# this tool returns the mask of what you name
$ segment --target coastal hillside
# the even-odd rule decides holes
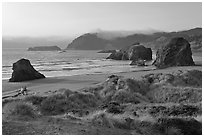
[[[195,51],[201,51],[202,49],[202,28],[195,28],[189,30],[174,32],[159,32],[151,34],[135,34],[129,35],[125,37],[118,37],[114,39],[106,39],[102,38],[96,33],[89,33],[82,35],[79,37],[75,39],[69,44],[68,45],[66,49],[83,50],[101,50],[120,49],[133,44],[136,42],[138,42],[146,46],[146,47],[150,47],[153,49],[157,49],[163,45],[167,42],[169,42],[170,39],[174,37],[183,37],[189,41],[191,45],[192,50]]]
[[[68,44],[70,45],[66,48],[68,49],[72,49],[87,50],[96,50],[105,49],[105,48],[108,43],[108,41],[104,39],[97,37],[97,34],[96,33],[90,34],[92,33],[87,33],[73,40],[71,44]],[[95,46],[96,45],[98,46]]]

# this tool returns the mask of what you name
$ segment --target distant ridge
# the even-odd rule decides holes
[[[163,45],[171,39],[171,38],[176,37],[183,37],[189,41],[191,45],[192,50],[202,50],[202,28],[195,28],[193,29],[175,32],[158,32],[151,34],[134,34],[123,37],[119,37],[112,39],[104,39],[100,37],[98,37],[98,33],[87,33],[83,35],[82,35],[75,39],[69,44],[68,45],[66,49],[69,50],[69,49],[80,50],[107,50],[120,49],[133,44],[133,43],[138,42],[146,46],[146,47],[150,47],[153,49],[157,49]]]

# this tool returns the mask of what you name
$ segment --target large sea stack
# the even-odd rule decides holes
[[[140,59],[145,60],[152,60],[152,52],[151,48],[147,48],[142,45],[134,45],[129,48],[131,49],[128,49],[129,60],[142,60]]]
[[[195,65],[195,64],[192,58],[192,53],[191,48],[189,42],[185,39],[181,37],[178,37],[171,39],[169,43],[165,46],[159,49],[156,54],[156,59],[154,63],[153,63],[156,67],[161,68],[169,67],[174,66],[190,66]]]
[[[12,67],[13,71],[12,76],[9,80],[9,82],[19,82],[31,80],[45,78],[45,76],[34,69],[29,60],[25,59],[21,59],[17,61],[18,62],[13,63],[13,69]]]

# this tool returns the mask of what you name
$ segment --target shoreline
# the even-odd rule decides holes
[[[169,73],[173,72],[177,70],[192,70],[194,69],[202,71],[202,66],[185,66],[181,67],[173,67],[162,69],[149,70],[124,72],[115,73],[103,74],[86,74],[70,76],[46,77],[48,78],[43,79],[39,79],[30,81],[20,82],[8,82],[8,80],[3,80],[2,78],[2,97],[5,96],[14,94],[16,90],[20,89],[21,87],[26,86],[28,90],[28,92],[33,93],[38,93],[42,94],[45,92],[49,91],[53,91],[64,88],[72,90],[78,90],[86,87],[90,87],[94,85],[102,82],[106,80],[108,76],[112,75],[113,74],[121,76],[125,78],[134,78],[139,79],[144,75],[152,73]]]
[[[45,71],[45,72],[38,70],[41,73],[47,74],[47,76],[45,75],[47,78],[54,77],[64,77],[64,72],[66,76],[70,76],[83,75],[90,74],[90,75],[94,74],[92,75],[99,74],[103,74],[107,73],[104,71],[102,71],[98,70],[100,71],[92,70],[95,72],[84,70],[87,72],[83,72],[82,70],[82,73],[80,72],[70,72],[62,70],[58,71],[60,72],[52,71],[52,74],[50,74],[50,71]],[[202,65],[202,54],[200,53],[193,53],[194,55],[192,56],[195,63],[195,64],[199,65]],[[135,71],[131,69],[134,69],[134,66],[130,66],[129,63],[131,62],[130,60],[127,66],[126,66],[128,70],[122,70],[120,69],[116,71],[118,72],[110,72],[110,74],[115,73],[128,73],[130,71]],[[2,73],[2,80],[9,80],[11,76],[12,72],[7,75]],[[142,69],[146,69],[144,70],[136,70],[139,71],[146,71],[146,70],[147,69],[154,69],[152,68],[144,68]],[[110,68],[107,70],[111,71],[111,69],[117,69],[117,67],[115,66],[111,66],[114,67],[110,69]],[[152,64],[152,63],[154,59],[153,60],[149,62],[152,62],[150,63],[148,63],[148,67],[152,67],[151,66],[150,64]],[[105,67],[101,66],[103,67],[97,67],[102,69]],[[112,61],[116,61],[118,60],[114,60]],[[93,69],[95,68],[91,68],[89,69]],[[81,74],[79,74],[77,73],[81,73]],[[7,78],[5,78],[6,75]],[[53,74],[54,72],[54,76]],[[75,74],[72,74],[73,73]],[[56,76],[57,75],[59,76]],[[3,77],[4,76],[4,79]]]

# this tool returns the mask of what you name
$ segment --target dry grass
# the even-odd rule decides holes
[[[157,103],[170,103],[168,102],[177,103],[196,103],[202,101],[202,89],[200,88],[182,87],[163,86],[162,86],[149,91],[147,94],[147,97],[150,98],[152,102]]]
[[[41,103],[45,98],[46,100],[46,97],[34,95],[26,97],[25,97],[24,101],[32,103],[34,105],[41,105]]]
[[[89,93],[71,92],[64,92],[64,94],[57,94],[49,96],[45,99],[42,102],[40,108],[41,113],[45,115],[56,115],[65,113],[71,111],[75,109],[86,109],[94,107],[98,106],[97,105],[97,100],[93,94]]]
[[[98,111],[89,116],[89,120],[91,120],[94,125],[98,125],[107,127],[111,128],[115,128],[124,129],[135,131],[135,134],[152,135],[156,135],[160,134],[167,135],[176,135],[174,134],[183,135],[191,135],[189,134],[197,135],[202,134],[202,124],[198,121],[193,118],[187,118],[163,117],[159,117],[157,118],[147,114],[145,114],[139,117],[134,117],[127,114],[116,114],[118,115],[108,113],[103,111]]]
[[[150,101],[144,96],[139,93],[135,92],[137,93],[133,93],[129,91],[122,89],[121,89],[117,91],[112,98],[112,100],[117,102],[120,103],[131,103],[135,104],[142,103],[146,103]]]
[[[145,77],[140,81],[133,79],[116,79],[115,77],[95,86],[96,87],[85,88],[79,91],[72,91],[68,89],[61,89],[45,97],[37,96],[29,96],[23,99],[23,101],[7,100],[3,101],[3,116],[9,119],[17,118],[26,119],[32,119],[38,116],[34,111],[35,110],[34,106],[44,115],[55,115],[74,118],[78,118],[90,122],[94,125],[108,127],[108,128],[129,130],[133,131],[132,134],[178,134],[201,134],[202,112],[202,90],[200,82],[202,81],[201,76],[202,72],[198,71],[188,71],[184,72],[178,72],[174,74],[151,74]]]
[[[202,87],[202,72],[198,70],[183,71],[179,70],[177,71],[176,71],[171,74],[154,73],[143,76],[143,80],[149,83],[151,85],[155,85],[153,84],[160,85],[170,85],[174,86],[189,87]]]

